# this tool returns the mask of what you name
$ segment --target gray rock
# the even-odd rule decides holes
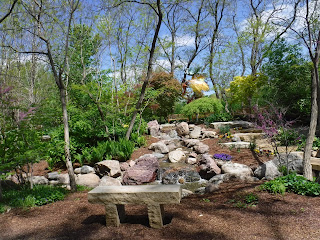
[[[49,182],[47,178],[43,176],[33,176],[32,179],[33,184],[41,185],[45,185],[49,184]]]
[[[201,195],[205,194],[205,187],[201,187],[195,190],[195,192],[196,194],[200,194]]]
[[[218,134],[214,131],[202,131],[202,138],[215,138],[217,135]]]
[[[211,127],[215,129],[220,129],[218,128],[229,126],[230,128],[234,128],[239,127],[246,129],[254,127],[254,124],[250,122],[239,120],[241,121],[237,121],[221,122],[215,122],[210,124],[210,128]]]
[[[239,136],[235,135],[232,137],[232,141],[235,142],[241,142],[241,140]]]
[[[189,134],[189,128],[188,123],[184,122],[182,122],[178,124],[176,128],[176,130],[179,136],[184,136]]]
[[[248,142],[229,142],[225,143],[218,143],[222,146],[224,146],[230,148],[242,149],[246,149],[250,148],[250,143]]]
[[[238,133],[234,134],[235,137],[239,137],[241,141],[252,142],[258,139],[262,139],[265,135],[264,133]]]
[[[286,166],[287,164],[287,159],[288,161],[288,169],[289,171],[293,171],[299,174],[302,174],[303,172],[303,152],[292,152],[288,155],[288,157],[286,153],[282,153],[279,155],[279,159],[277,156],[272,160],[278,168],[281,165]]]
[[[173,143],[171,143],[168,145],[167,146],[169,150],[169,152],[170,152],[178,148],[178,146],[177,146]]]
[[[196,145],[193,147],[196,153],[202,154],[205,153],[209,152],[209,146],[201,142],[200,143]]]
[[[229,181],[230,179],[230,174],[218,174],[220,175],[216,175],[210,179],[209,180],[208,182],[210,183],[219,184],[225,181]]]
[[[185,160],[186,156],[184,152],[182,150],[178,149],[175,150],[170,152],[169,151],[168,157],[170,162],[173,163],[179,162]]]
[[[90,187],[95,187],[99,185],[100,179],[97,175],[93,173],[88,173],[90,174],[80,174],[76,175],[76,184],[78,185]]]
[[[121,181],[115,178],[109,177],[110,176],[105,176],[101,178],[100,181],[99,186],[121,186]]]
[[[173,169],[169,169],[163,172],[162,177],[162,183],[165,184],[182,184],[187,183],[198,182],[201,178],[195,167],[187,166],[185,167],[181,167]]]
[[[155,121],[151,121],[147,123],[148,129],[151,136],[155,137],[159,136],[160,132],[160,126],[157,120],[153,120]]]
[[[188,127],[189,125],[189,130],[192,131],[194,129],[195,125],[196,124],[189,124]]]
[[[201,133],[201,127],[197,126],[195,126],[193,130],[190,132],[189,137],[192,139],[198,139],[200,137]]]
[[[190,154],[189,152],[189,157],[196,158],[197,158],[198,155],[196,154],[198,153],[192,152]]]
[[[161,124],[160,126],[160,130],[163,132],[167,132],[171,130],[176,129],[176,125],[174,124]]]
[[[59,174],[58,180],[59,184],[65,185],[69,185],[70,181],[69,175],[66,173],[64,174]]]
[[[160,142],[153,143],[148,147],[150,148],[148,149],[153,150],[160,153],[165,154],[169,152],[169,150],[165,143],[162,141],[158,141]]]
[[[161,153],[156,153],[156,152],[151,155],[153,155],[158,159],[162,159],[166,156],[165,155]]]
[[[95,172],[94,168],[90,166],[85,165],[81,167],[81,174],[95,173],[93,172]]]
[[[192,165],[197,163],[197,159],[192,157],[188,157],[190,158],[187,158],[186,162],[187,164],[191,164]]]
[[[278,169],[278,168],[272,160],[261,165],[254,171],[254,175],[258,178],[261,179],[265,177],[267,180],[271,180],[277,177],[281,176],[281,174]]]
[[[95,167],[94,167],[97,174],[102,177],[103,176],[107,175],[115,178],[121,175],[120,165],[119,161],[115,160],[105,160],[95,164]]]
[[[243,164],[228,162],[221,166],[221,169],[223,173],[228,173],[233,176],[235,176],[239,178],[245,178],[252,177],[253,175],[252,169],[249,167]]]
[[[190,148],[194,146],[199,144],[200,142],[200,140],[196,139],[183,139],[183,141],[186,147]]]
[[[52,172],[48,173],[48,180],[58,180],[59,174],[58,172]]]
[[[51,136],[47,135],[43,135],[41,138],[41,141],[46,142],[47,142],[51,140]]]
[[[178,134],[176,130],[171,130],[169,133],[170,138],[178,138]]]
[[[81,167],[77,167],[79,168],[75,168],[74,171],[75,174],[81,174]]]

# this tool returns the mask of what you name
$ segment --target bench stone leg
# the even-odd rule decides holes
[[[163,204],[155,204],[151,205],[148,205],[148,215],[150,227],[155,228],[159,228],[163,227],[164,209],[164,208]]]
[[[114,226],[118,227],[120,224],[120,220],[124,220],[123,219],[125,215],[125,210],[124,205],[107,204],[106,206],[105,204],[106,214],[106,225],[109,226]]]

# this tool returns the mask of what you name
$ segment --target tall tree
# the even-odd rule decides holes
[[[147,86],[152,73],[152,68],[156,46],[156,44],[158,37],[162,21],[163,16],[161,8],[161,0],[157,0],[156,5],[146,2],[139,2],[139,4],[146,4],[152,8],[158,19],[157,24],[155,29],[151,46],[149,55],[147,71],[147,74],[143,82],[142,88],[141,91],[140,96],[137,102],[135,111],[133,113],[132,118],[130,123],[126,134],[126,138],[129,139],[136,119],[137,113],[139,112],[143,102]]]
[[[213,74],[214,61],[215,53],[216,42],[217,42],[219,34],[219,29],[221,25],[222,20],[224,16],[226,4],[226,0],[217,0],[215,1],[209,1],[207,7],[209,13],[212,18],[212,25],[210,41],[209,50],[209,76],[213,85],[214,90],[217,98],[219,99],[220,98],[220,94],[217,85],[217,83]]]
[[[303,174],[307,179],[312,180],[312,167],[310,162],[312,147],[316,130],[317,124],[318,115],[319,93],[319,68],[320,46],[320,31],[319,20],[320,8],[319,4],[317,0],[302,0],[303,7],[299,10],[299,20],[296,25],[293,26],[292,29],[297,35],[307,48],[312,63],[311,80],[312,78],[311,91],[311,113],[309,129],[305,147],[304,152],[303,167],[304,165]]]
[[[27,49],[18,49],[14,48],[17,52],[28,54],[39,54],[44,55],[48,58],[54,78],[56,84],[59,90],[62,110],[63,124],[64,125],[65,157],[66,164],[70,180],[70,186],[72,191],[76,191],[76,185],[70,153],[70,142],[68,118],[67,105],[67,94],[66,81],[67,63],[69,51],[69,38],[75,11],[78,9],[80,0],[71,0],[67,2],[56,2],[54,3],[45,1],[27,0],[22,2],[26,14],[20,17],[30,17],[31,27],[26,20],[26,26],[21,29],[26,29],[25,35],[31,34],[36,36],[42,44],[41,45],[42,49],[34,51]],[[34,28],[34,24],[37,28],[36,32],[30,31]]]

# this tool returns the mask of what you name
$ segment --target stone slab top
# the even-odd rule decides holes
[[[133,186],[99,186],[92,190],[88,194],[88,200],[90,203],[103,204],[107,205],[110,204],[145,204],[150,205],[157,204],[180,203],[182,194],[182,191],[180,185],[135,185]]]
[[[124,186],[99,186],[90,191],[88,194],[101,193],[142,193],[146,192],[150,193],[163,192],[169,192],[167,193],[173,192],[177,192],[177,193],[181,191],[180,186],[181,185],[126,185]]]

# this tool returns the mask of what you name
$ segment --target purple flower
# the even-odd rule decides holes
[[[218,159],[226,161],[231,161],[232,160],[232,156],[227,154],[221,153],[219,154],[215,154],[212,156],[216,159]]]

